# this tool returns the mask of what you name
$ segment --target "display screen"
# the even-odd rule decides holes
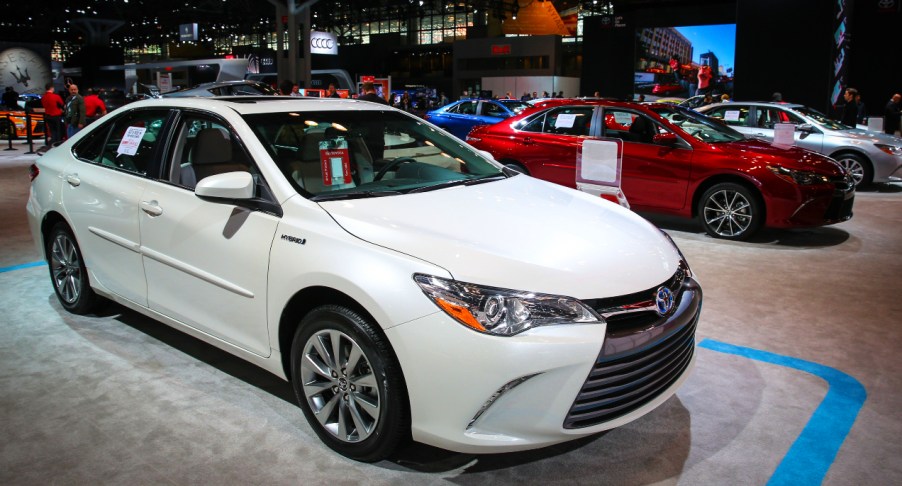
[[[735,23],[714,25],[643,28],[637,29],[634,83],[634,99],[653,101],[664,98],[687,98],[700,94],[709,93],[718,99],[723,93],[732,96],[733,86],[736,28]]]

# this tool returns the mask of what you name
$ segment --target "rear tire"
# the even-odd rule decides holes
[[[49,265],[50,274],[55,293],[61,305],[68,311],[75,314],[87,314],[97,307],[99,299],[91,287],[81,251],[69,227],[64,223],[57,223],[50,231],[46,244],[46,253]]]
[[[699,202],[698,211],[699,217],[706,232],[712,237],[733,240],[745,240],[752,236],[760,227],[763,221],[763,211],[758,199],[747,187],[734,183],[719,183],[706,190]]]
[[[401,371],[393,352],[385,339],[367,319],[347,308],[334,305],[326,305],[315,309],[305,316],[295,334],[291,350],[291,381],[299,404],[308,422],[323,442],[338,453],[355,460],[366,462],[380,461],[390,455],[402,440],[409,436],[410,421],[409,404]]]

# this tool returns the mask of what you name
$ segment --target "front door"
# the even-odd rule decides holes
[[[270,355],[266,307],[269,252],[280,218],[276,215],[227,203],[204,200],[193,194],[194,185],[205,177],[219,173],[238,171],[250,171],[259,182],[257,189],[259,197],[270,198],[265,183],[236,136],[224,122],[207,115],[185,113],[175,133],[168,180],[149,182],[141,203],[152,210],[141,215],[141,230],[150,308],[194,328],[261,356]]]

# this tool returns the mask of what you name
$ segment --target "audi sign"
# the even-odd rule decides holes
[[[337,40],[335,35],[327,32],[311,31],[310,50],[311,54],[320,54],[337,55]]]

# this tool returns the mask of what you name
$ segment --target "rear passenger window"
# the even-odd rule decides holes
[[[161,133],[169,114],[169,110],[142,110],[133,112],[114,121],[108,133],[109,135],[102,147],[99,160],[91,160],[105,166],[112,167],[139,174],[145,175],[157,156]],[[90,155],[88,148],[94,146],[89,144],[85,149],[85,155]]]
[[[747,122],[749,114],[749,108],[744,106],[738,106],[734,107],[722,107],[711,110],[705,113],[706,115],[724,122],[726,124],[732,126],[747,126]]]

